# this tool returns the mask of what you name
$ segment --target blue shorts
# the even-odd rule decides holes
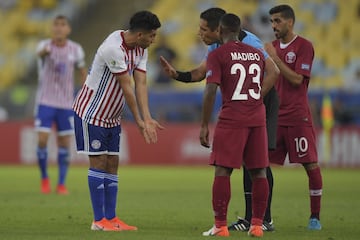
[[[58,135],[69,135],[74,133],[73,111],[72,109],[65,109],[47,106],[45,105],[38,105],[35,117],[35,127],[36,131],[45,132],[50,132],[54,123],[55,123],[57,129]]]
[[[75,132],[77,151],[78,153],[82,153],[88,155],[98,155],[102,154],[113,155],[118,155],[120,150],[120,139],[121,127],[120,125],[115,127],[109,128],[105,128],[93,125],[88,123],[83,120],[76,114],[74,114]]]

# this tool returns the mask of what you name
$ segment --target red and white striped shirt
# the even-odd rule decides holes
[[[122,112],[124,107],[125,101],[120,84],[116,79],[115,74],[121,74],[128,73],[132,76],[135,69],[146,72],[146,66],[148,54],[146,49],[140,47],[128,48],[125,43],[123,35],[124,30],[119,30],[110,34],[100,46],[97,51],[85,83],[77,96],[74,103],[73,108],[77,115],[86,122],[90,124],[103,127],[108,128],[120,125]]]
[[[81,68],[85,67],[85,63],[84,59],[85,55],[81,46],[77,43],[67,39],[65,46],[56,46],[51,39],[46,39],[39,42],[36,51],[38,53],[44,49],[49,47],[50,53],[42,58],[38,57],[38,67],[39,83],[37,93],[37,98],[36,103],[53,107],[67,109],[71,109],[74,98],[74,67]]]

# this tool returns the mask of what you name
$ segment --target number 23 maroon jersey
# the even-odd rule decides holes
[[[244,44],[239,41],[232,41],[224,44],[210,53],[207,60],[207,83],[213,83],[218,84],[221,90],[222,100],[222,106],[218,122],[218,126],[230,128],[265,126],[265,108],[263,104],[263,100],[260,94],[264,74],[265,62],[263,55],[259,50],[248,45]]]

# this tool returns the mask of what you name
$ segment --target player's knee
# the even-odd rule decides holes
[[[216,166],[215,169],[215,176],[230,176],[233,170],[234,169],[220,166]]]
[[[253,169],[249,170],[250,175],[252,179],[257,178],[266,178],[266,168],[260,168],[256,169]]]
[[[306,171],[312,170],[318,168],[319,168],[319,167],[318,163],[314,162],[316,163],[304,163],[303,165]]]

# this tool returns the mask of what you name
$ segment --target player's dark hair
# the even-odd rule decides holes
[[[68,17],[64,15],[57,15],[56,17],[55,15],[54,21],[57,20],[64,20],[68,22],[70,25],[70,21]]]
[[[281,16],[286,19],[292,19],[295,23],[295,15],[294,11],[291,6],[284,4],[283,5],[279,5],[274,7],[269,10],[269,14],[272,15],[272,14],[281,13]]]
[[[219,25],[220,19],[225,13],[226,15],[226,11],[220,8],[214,7],[215,8],[210,8],[206,10],[200,14],[200,18],[208,22],[207,23],[207,24],[211,31],[214,31]]]
[[[161,24],[157,16],[156,15],[149,11],[139,11],[134,14],[130,19],[129,26],[129,30],[132,31],[144,30],[147,31],[155,30],[159,28],[160,28]]]
[[[224,28],[228,30],[230,32],[239,33],[241,29],[241,22],[240,18],[236,15],[231,13],[226,13],[228,14],[223,15],[220,20],[220,25]]]

